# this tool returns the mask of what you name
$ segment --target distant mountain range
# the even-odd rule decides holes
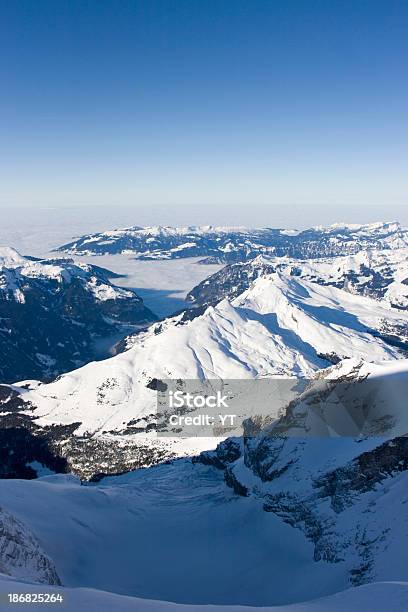
[[[176,259],[188,257],[204,257],[203,263],[215,262],[226,263],[249,260],[259,254],[263,254],[281,257],[286,256],[303,259],[307,258],[328,257],[351,254],[368,249],[393,249],[408,247],[408,229],[402,227],[396,222],[388,223],[380,222],[366,225],[334,224],[328,227],[316,227],[302,231],[270,228],[253,229],[243,228],[205,226],[177,227],[133,227],[86,235],[59,247],[57,251],[75,254],[94,255],[126,253],[133,254],[140,259]]]
[[[68,259],[40,260],[19,255],[15,250],[8,247],[0,247],[0,340],[2,349],[0,355],[0,381],[11,382],[28,378],[52,378],[61,373],[75,368],[96,357],[95,341],[112,335],[122,330],[124,335],[139,326],[156,320],[155,315],[145,307],[141,298],[135,292],[114,286],[110,279],[118,275],[97,266],[74,262]]]

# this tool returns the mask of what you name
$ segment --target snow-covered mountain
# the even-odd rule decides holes
[[[365,249],[395,249],[408,247],[408,229],[401,227],[397,222],[387,223],[382,222],[364,225],[337,224],[327,227],[317,227],[302,231],[270,228],[253,229],[205,226],[201,227],[133,227],[82,236],[60,247],[59,251],[82,255],[128,253],[134,253],[139,259],[174,259],[199,256],[204,257],[204,261],[231,262],[247,260],[259,254],[278,256],[289,256],[295,258],[328,257],[349,254],[353,254]]]
[[[115,287],[110,280],[115,274],[102,268],[65,259],[39,260],[22,256],[10,247],[0,247],[0,256],[0,378],[0,382],[11,382],[25,378],[38,378],[51,377],[78,366],[95,357],[94,343],[98,339],[110,336],[127,326],[134,327],[157,319],[133,291]]]
[[[249,261],[231,264],[222,269],[200,283],[189,292],[187,299],[199,306],[217,303],[224,298],[233,298],[246,290],[255,279],[278,271],[323,285],[331,285],[354,293],[368,296],[385,301],[395,308],[408,310],[408,249],[397,249],[395,250],[376,250],[362,251],[355,254],[340,257],[302,260],[286,258],[259,256]]]
[[[406,609],[408,522],[406,510],[408,477],[407,442],[404,429],[408,383],[408,360],[372,364],[353,358],[316,375],[299,398],[284,408],[281,418],[259,431],[259,423],[247,422],[246,437],[225,440],[218,448],[192,460],[186,459],[106,479],[84,487],[73,476],[47,476],[34,481],[5,480],[0,489],[0,505],[33,535],[53,562],[63,584],[68,606],[74,601],[127,610],[174,609],[201,611],[200,604],[260,606],[293,604],[287,611],[308,610],[351,610],[393,612]],[[359,432],[339,433],[339,424],[359,424]],[[172,605],[145,600],[151,599],[176,602]],[[130,597],[126,602],[112,593]],[[374,583],[388,583],[387,589]],[[111,595],[93,591],[111,591]]]
[[[91,363],[48,384],[22,383],[11,388],[3,387],[3,427],[21,427],[30,432],[30,439],[24,443],[28,454],[23,456],[23,465],[34,460],[43,461],[50,453],[68,462],[68,468],[86,478],[94,476],[99,472],[115,473],[180,455],[190,454],[214,444],[214,440],[157,437],[157,379],[252,379],[272,377],[310,377],[315,372],[343,359],[358,357],[369,361],[398,359],[406,355],[408,313],[397,311],[370,298],[354,295],[331,286],[325,287],[280,273],[259,279],[247,290],[230,302],[226,299],[190,320],[183,314],[156,324],[129,340],[129,350],[104,361]],[[22,462],[21,453],[7,455],[6,465],[14,466],[11,471],[17,474],[16,457]],[[39,438],[44,442],[45,431],[48,447],[38,445]],[[21,439],[14,443],[21,447]]]

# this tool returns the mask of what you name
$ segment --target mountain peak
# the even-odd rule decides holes
[[[25,264],[28,260],[22,256],[21,256],[19,252],[13,248],[9,246],[0,246],[0,267],[8,267],[8,268],[20,266]]]

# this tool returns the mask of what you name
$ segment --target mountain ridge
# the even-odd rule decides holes
[[[326,227],[317,227],[299,231],[286,229],[262,228],[257,229],[243,228],[203,226],[167,227],[158,226],[142,228],[138,226],[81,236],[73,241],[59,247],[56,251],[82,255],[96,255],[122,253],[133,254],[140,259],[175,259],[187,257],[204,257],[204,263],[208,260],[228,263],[250,259],[261,253],[279,256],[289,255],[296,258],[323,257],[354,253],[367,248],[394,249],[408,247],[408,229],[404,228],[397,222],[380,222],[365,225],[337,224]]]
[[[405,310],[408,309],[408,249],[382,250],[361,251],[352,255],[325,258],[301,260],[286,257],[281,258],[259,255],[250,261],[230,264],[196,285],[187,295],[187,300],[197,306],[215,304],[225,297],[234,298],[250,286],[251,282],[262,276],[281,271],[287,274],[324,285],[330,285],[357,294],[364,295],[387,302],[391,307]]]

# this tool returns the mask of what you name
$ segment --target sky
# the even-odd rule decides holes
[[[196,223],[296,226],[339,221],[359,222],[396,218],[408,224],[407,200],[408,180],[408,1],[386,0],[0,0],[0,206],[7,210],[92,207],[126,210],[137,224]]]

